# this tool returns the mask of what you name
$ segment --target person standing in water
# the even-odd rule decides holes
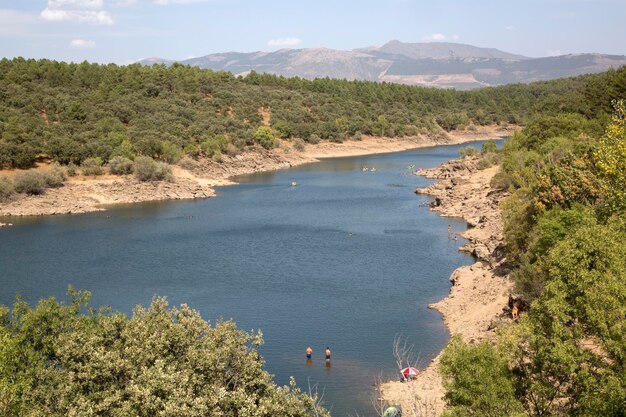
[[[330,361],[331,355],[331,351],[329,347],[327,345],[325,352],[326,357],[326,361]]]
[[[308,345],[306,349],[306,358],[311,360],[313,351],[310,345]]]
[[[450,240],[451,236],[451,225],[448,225],[448,237]]]

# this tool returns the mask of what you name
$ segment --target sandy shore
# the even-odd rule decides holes
[[[207,159],[199,161],[197,167],[191,170],[174,167],[173,172],[175,178],[174,182],[140,182],[129,176],[72,177],[60,188],[47,190],[45,194],[37,196],[18,196],[14,200],[0,204],[0,216],[26,216],[83,213],[87,212],[105,210],[108,205],[162,200],[206,198],[216,195],[213,187],[234,184],[230,178],[239,175],[282,169],[317,161],[321,158],[342,157],[401,151],[415,148],[448,144],[452,144],[498,137],[510,134],[515,127],[485,126],[474,130],[452,132],[446,136],[422,136],[407,138],[364,137],[361,141],[346,141],[342,143],[323,142],[313,145],[307,144],[302,152],[296,151],[290,142],[283,142],[280,147],[272,150],[256,149],[232,157],[224,156],[222,163]],[[0,174],[11,176],[15,171],[6,172]]]
[[[460,249],[475,256],[477,262],[472,265],[460,267],[453,272],[450,278],[452,285],[448,297],[428,307],[441,312],[444,322],[452,334],[459,334],[466,342],[474,342],[493,337],[498,326],[508,324],[510,320],[502,309],[506,305],[511,288],[511,283],[503,267],[503,228],[501,215],[498,205],[507,193],[490,188],[490,180],[498,172],[498,166],[482,170],[476,169],[478,158],[466,158],[462,160],[450,161],[437,168],[425,171],[420,174],[441,180],[416,192],[435,196],[434,209],[443,216],[464,218],[471,227],[460,235],[470,241]],[[388,404],[401,405],[406,416],[440,416],[445,406],[442,378],[438,371],[439,355],[415,380],[407,383],[392,381],[381,385],[381,395]]]

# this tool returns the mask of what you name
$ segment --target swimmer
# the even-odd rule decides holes
[[[311,359],[313,351],[311,347],[312,346],[307,346],[306,351],[306,355],[307,359]]]
[[[331,351],[329,347],[327,345],[325,352],[326,361],[330,361],[331,355]]]

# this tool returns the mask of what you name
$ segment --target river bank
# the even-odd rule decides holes
[[[416,148],[440,145],[454,144],[509,135],[517,127],[501,126],[485,126],[468,130],[451,132],[446,135],[421,136],[406,138],[363,137],[360,141],[346,141],[342,143],[324,142],[317,144],[307,144],[302,151],[295,150],[292,143],[283,140],[280,147],[271,150],[259,149],[244,152],[235,156],[224,156],[222,161],[218,162],[206,158],[201,160],[191,169],[173,166],[174,182],[139,182],[131,176],[118,176],[106,175],[95,177],[78,176],[69,178],[63,187],[46,190],[46,194],[34,196],[20,196],[11,201],[0,204],[0,216],[28,216],[82,213],[105,210],[108,205],[164,200],[207,198],[215,195],[214,187],[233,184],[232,176],[282,169],[317,161],[321,158],[343,157],[401,151]],[[0,172],[10,176],[13,172]]]
[[[503,264],[503,223],[498,204],[508,193],[490,187],[490,181],[498,170],[498,165],[478,171],[478,157],[470,157],[462,159],[450,161],[436,168],[423,171],[419,174],[439,181],[415,192],[434,196],[433,210],[446,217],[462,217],[471,227],[459,235],[470,241],[459,250],[472,254],[477,260],[473,265],[460,267],[449,276],[452,284],[449,295],[444,299],[428,306],[442,314],[445,323],[451,334],[459,334],[466,342],[476,342],[493,337],[498,326],[507,323],[509,319],[503,312],[511,289],[511,284]],[[439,416],[445,407],[443,380],[438,370],[439,354],[415,380],[407,383],[393,381],[382,384],[380,389],[383,400],[390,404],[401,405],[407,416]]]

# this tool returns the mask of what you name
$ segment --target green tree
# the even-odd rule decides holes
[[[0,395],[0,410],[6,415],[48,416],[57,417],[72,415],[89,416],[221,416],[328,416],[314,398],[304,394],[294,386],[278,388],[263,368],[264,362],[257,350],[263,341],[260,333],[247,333],[237,329],[234,323],[219,321],[213,326],[202,319],[199,313],[184,305],[170,308],[165,298],[155,298],[148,308],[136,307],[131,317],[105,309],[88,309],[89,293],[70,290],[71,303],[66,305],[53,299],[41,300],[35,309],[18,299],[12,311],[4,307],[0,307]]]
[[[274,147],[275,134],[271,128],[267,126],[259,126],[254,133],[254,138],[255,142],[259,144],[266,149],[270,149]]]
[[[506,357],[486,341],[476,345],[469,345],[463,342],[459,336],[454,336],[442,354],[439,366],[443,376],[446,393],[445,397],[449,407],[446,416],[489,416],[494,417],[522,415],[522,404],[516,399],[512,376]]]

